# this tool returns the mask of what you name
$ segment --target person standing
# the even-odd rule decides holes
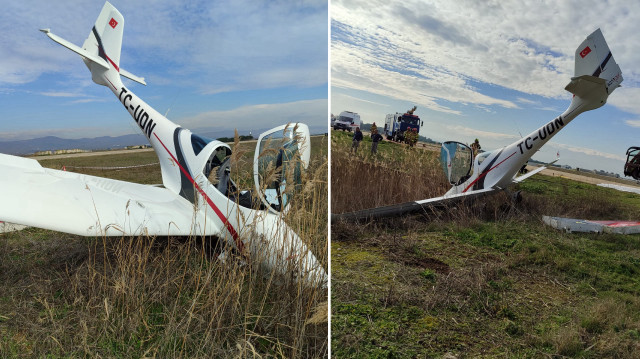
[[[476,138],[474,142],[474,143],[470,144],[472,145],[470,146],[473,152],[473,158],[475,158],[479,152],[479,151],[481,148],[480,143],[479,145],[479,140]]]
[[[371,136],[372,135],[376,133],[378,133],[378,130],[375,122],[374,121],[370,129]]]
[[[373,132],[371,136],[372,140],[371,153],[372,154],[374,155],[377,154],[377,149],[379,141],[383,140],[383,137],[376,131],[374,134]]]
[[[363,135],[359,127],[356,127],[353,137],[352,143],[352,147],[351,149],[356,153],[361,141],[363,140]]]

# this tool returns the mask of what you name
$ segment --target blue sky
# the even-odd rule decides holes
[[[112,0],[112,4],[123,14],[125,25],[120,67],[146,79],[147,87],[124,79],[126,86],[161,113],[167,113],[170,119],[187,128],[209,128],[232,131],[236,127],[241,134],[294,121],[306,122],[314,132],[326,132],[328,97],[328,6],[326,1],[192,1],[188,2],[160,1],[131,2]],[[135,133],[139,130],[117,99],[107,88],[93,83],[88,70],[79,56],[50,40],[37,29],[50,28],[52,32],[80,46],[87,37],[105,1],[66,1],[59,3],[26,0],[6,3],[0,15],[0,125],[0,140],[25,139],[51,135],[67,138],[91,137]]]
[[[387,113],[403,112],[417,104],[417,113],[425,122],[420,134],[439,141],[454,140],[469,143],[478,137],[484,149],[491,150],[514,142],[562,113],[570,102],[570,94],[563,89],[573,75],[574,53],[578,45],[594,30],[601,28],[615,59],[622,70],[624,81],[602,108],[582,114],[558,134],[532,158],[550,162],[560,153],[560,163],[573,166],[621,173],[627,147],[640,144],[640,41],[634,36],[640,32],[640,3],[620,1],[562,1],[486,2],[469,0],[455,1],[336,0],[331,2],[331,112],[335,114],[347,110],[358,112],[364,122],[382,124]]]

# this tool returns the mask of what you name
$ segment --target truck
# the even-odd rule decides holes
[[[404,137],[405,131],[409,128],[416,128],[418,133],[420,131],[420,127],[424,125],[422,120],[421,122],[419,116],[413,114],[418,107],[415,106],[403,114],[398,112],[394,114],[388,114],[386,115],[384,131],[387,139],[400,142],[404,142]]]
[[[342,111],[333,123],[334,130],[346,130],[350,132],[356,128],[362,126],[362,122],[360,119],[360,115],[356,113],[349,111]]]

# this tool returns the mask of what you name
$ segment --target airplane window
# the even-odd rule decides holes
[[[478,164],[480,164],[489,156],[490,152],[485,152],[477,156]]]
[[[214,179],[211,175],[213,170],[221,166],[226,159],[228,159],[231,154],[231,150],[225,146],[219,146],[212,152],[205,166],[203,173],[208,178],[211,183],[217,182],[217,175]]]
[[[191,134],[191,141],[193,149],[195,154],[198,155],[205,146],[213,140],[208,138],[199,136],[195,134]]]

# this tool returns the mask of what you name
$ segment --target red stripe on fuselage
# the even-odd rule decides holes
[[[507,160],[511,157],[517,153],[515,152],[509,156],[493,167],[491,168],[487,171],[483,173],[464,189],[463,194],[479,180],[484,177],[491,171]]]
[[[211,208],[212,208],[219,218],[224,224],[236,243],[236,245],[242,254],[244,248],[244,244],[239,238],[238,234],[229,221],[213,202],[207,195],[193,179],[188,172],[180,164],[174,156],[154,132],[154,135],[169,154],[174,161],[179,167],[182,172],[189,180],[195,187],[198,191],[205,199]]]
[[[107,54],[103,52],[105,51],[102,52],[105,54],[105,56],[109,62],[113,65],[115,69],[119,72],[119,68],[118,65],[117,65],[110,59],[108,55],[106,55]]]
[[[104,78],[109,82],[114,89],[114,91],[118,92],[117,91],[117,90],[116,88],[110,80],[105,76]]]

